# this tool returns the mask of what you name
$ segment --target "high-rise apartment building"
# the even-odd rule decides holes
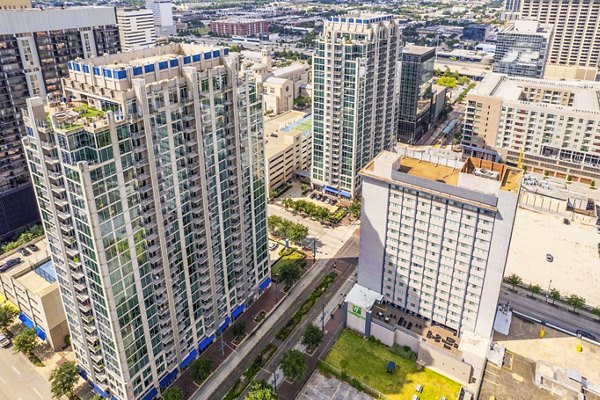
[[[146,9],[152,10],[154,15],[154,22],[157,36],[167,36],[176,34],[176,28],[173,19],[172,4],[171,0],[146,0]]]
[[[516,211],[523,170],[476,158],[467,158],[467,162],[437,154],[401,149],[400,153],[384,152],[379,155],[361,171],[363,181],[360,250],[358,272],[358,285],[383,295],[383,301],[455,332],[460,338],[465,331],[490,339]]]
[[[463,146],[466,152],[495,159],[501,158],[510,164],[527,166],[530,171],[549,174],[563,179],[570,175],[573,179],[588,183],[592,181],[600,182],[600,83],[576,81],[550,80],[511,77],[501,74],[491,73],[467,95],[467,106],[463,128]]]
[[[311,177],[313,185],[332,195],[340,195],[347,198],[354,196],[360,186],[358,171],[381,150],[392,147],[396,140],[396,96],[397,63],[399,55],[400,33],[398,26],[391,15],[366,15],[357,14],[329,18],[324,25],[324,32],[317,42],[317,49],[313,59],[313,147]]]
[[[541,23],[554,25],[554,33],[547,65],[545,72],[545,78],[557,78],[595,80],[597,75],[600,62],[600,35],[598,35],[600,24],[600,0],[522,0],[520,18],[534,19]]]
[[[151,47],[156,45],[156,32],[154,24],[154,15],[152,10],[142,9],[118,8],[116,13],[122,52],[126,52]]]
[[[519,76],[537,78],[543,78],[553,30],[553,25],[541,25],[537,21],[529,20],[516,20],[514,23],[514,29],[510,31],[503,31],[498,33],[494,58],[493,71],[513,76]]]
[[[258,35],[264,33],[268,33],[271,21],[266,19],[256,19],[238,18],[232,17],[234,18],[222,19],[224,20],[211,21],[210,26],[210,30],[218,35],[231,36],[239,36]]]
[[[265,184],[261,103],[254,84],[240,74],[238,58],[226,49],[192,45],[171,45],[69,62],[69,76],[63,80],[64,96],[44,105],[41,98],[28,99],[27,135],[23,140],[70,329],[75,356],[82,373],[100,393],[119,399],[153,399],[202,351],[270,284],[267,244]]]
[[[403,48],[402,52],[399,82],[398,107],[397,115],[398,121],[398,141],[415,145],[427,130],[432,120],[431,108],[434,95],[433,89],[434,66],[436,49],[431,47],[408,45]]]
[[[26,98],[33,96],[44,96],[49,93],[57,93],[60,89],[60,79],[67,74],[67,61],[77,57],[90,57],[106,53],[115,53],[120,50],[118,31],[114,8],[108,7],[83,7],[63,9],[33,9],[10,11],[0,11],[0,239],[9,237],[28,225],[40,221],[22,147],[20,140],[25,131],[21,116],[21,109],[25,107]]]
[[[504,3],[504,8],[506,11],[513,12],[519,12],[520,10],[521,4],[521,0],[505,0]]]

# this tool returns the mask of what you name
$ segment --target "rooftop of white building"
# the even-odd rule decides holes
[[[506,101],[518,102],[525,105],[534,104],[544,108],[552,108],[582,112],[600,113],[600,82],[568,80],[555,80],[515,77],[497,73],[490,73],[468,94],[473,95],[496,97]],[[568,95],[568,101],[554,104],[547,102],[536,101],[534,96],[527,94],[537,91],[557,91]]]
[[[394,174],[401,173],[431,181],[442,183],[452,186],[462,186],[461,175],[472,175],[482,179],[496,182],[496,189],[508,191],[518,191],[523,174],[522,170],[510,167],[501,163],[497,163],[473,157],[469,158],[465,161],[439,153],[406,149],[399,153],[384,151],[378,155],[361,170],[361,174],[375,178],[394,182]]]

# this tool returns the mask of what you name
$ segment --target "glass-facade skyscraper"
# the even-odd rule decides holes
[[[360,186],[358,171],[380,151],[395,145],[396,119],[396,92],[397,65],[400,40],[400,31],[392,16],[376,14],[357,14],[330,18],[325,22],[324,31],[317,43],[317,49],[313,59],[313,148],[311,178],[313,186],[329,194],[349,198],[353,197]]]
[[[83,375],[95,386],[96,391],[115,399],[153,399],[201,352],[270,284],[267,248],[266,211],[261,100],[254,84],[239,71],[238,58],[222,48],[172,44],[160,47],[69,62],[69,77],[63,80],[64,95],[45,104],[40,97],[28,99],[26,119],[27,135],[23,141],[67,317],[75,356]]]
[[[411,45],[404,47],[402,51],[399,84],[398,107],[398,141],[410,144],[416,144],[427,131],[432,119],[431,110],[433,98],[433,84],[435,53],[435,48]]]
[[[75,7],[65,8],[4,10],[0,12],[0,239],[5,240],[32,224],[40,222],[34,192],[30,181],[21,141],[25,133],[21,112],[26,105],[26,99],[33,96],[44,96],[54,93],[60,93],[60,79],[67,75],[66,62],[79,57],[88,58],[107,53],[117,53],[120,49],[118,30],[114,7]]]

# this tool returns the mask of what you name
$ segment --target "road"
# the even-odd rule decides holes
[[[310,295],[314,291],[325,275],[331,271],[329,263],[333,261],[318,249],[317,256],[317,262],[293,288],[287,296],[272,312],[265,322],[245,340],[190,398],[195,400],[204,399],[219,399],[223,397],[234,383],[237,378],[245,371],[267,343],[273,341],[276,335],[301,305]],[[331,254],[337,254],[340,248],[339,257],[343,257],[348,248],[358,248],[358,240],[353,235],[356,225],[344,230],[345,236]],[[332,235],[333,229],[326,232]],[[333,247],[333,242],[328,245]]]
[[[326,292],[320,297],[313,307],[295,329],[278,348],[273,356],[254,379],[257,380],[265,380],[270,383],[273,382],[273,374],[277,369],[282,359],[285,352],[297,346],[306,327],[311,323],[321,326],[327,322],[331,314],[337,309],[337,305],[343,297],[342,296],[348,293],[355,281],[354,275],[358,261],[358,250],[359,244],[358,237],[354,236],[349,240],[336,256],[336,259],[344,260],[343,270]],[[307,379],[313,371],[309,370],[306,375]],[[336,266],[341,267],[342,262],[338,262]],[[343,325],[341,317],[337,320]],[[342,327],[338,326],[338,334]],[[278,378],[283,379],[280,372]],[[324,309],[326,315],[322,314]],[[277,381],[279,386],[280,381],[279,379]],[[324,321],[321,319],[325,317]],[[247,394],[248,388],[245,393]]]
[[[9,348],[0,348],[0,400],[47,400],[52,398],[49,382],[37,372],[34,366],[19,353],[15,353],[11,347]]]
[[[544,303],[512,292],[503,287],[500,296],[499,303],[505,303],[510,300],[510,306],[516,311],[546,322],[573,333],[578,329],[582,329],[600,338],[600,324],[569,312],[558,309],[549,304]]]

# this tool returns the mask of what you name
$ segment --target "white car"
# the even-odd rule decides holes
[[[11,340],[2,334],[0,334],[0,347],[6,348],[12,344]]]

